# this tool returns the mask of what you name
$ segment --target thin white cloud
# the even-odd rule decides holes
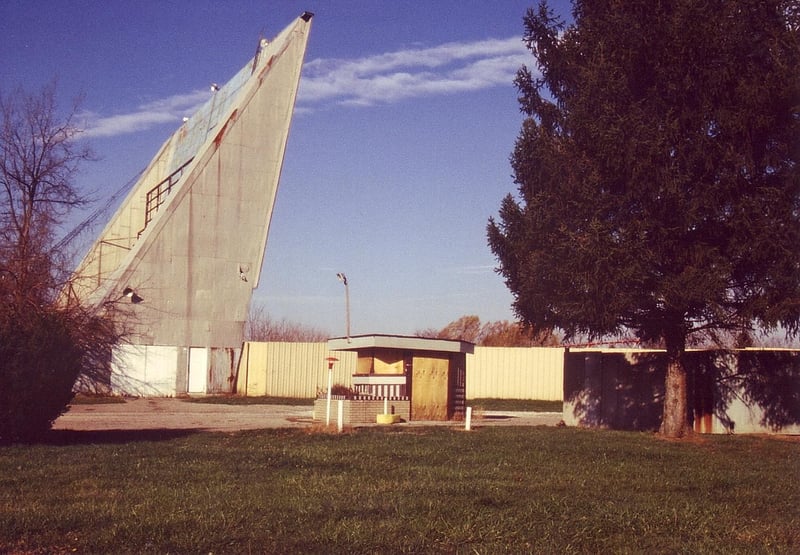
[[[528,60],[529,56],[521,40],[516,37],[507,39],[490,39],[468,43],[452,43],[426,48],[414,48],[351,60],[333,59],[316,59],[306,64],[298,98],[301,108],[327,103],[350,105],[370,105],[395,102],[406,99],[428,96],[453,94],[484,89],[496,86],[509,86],[520,66]]]
[[[297,111],[303,113],[331,104],[338,105],[365,106],[391,103],[413,98],[454,94],[485,89],[497,86],[510,86],[519,67],[528,60],[529,55],[519,37],[504,39],[489,39],[467,43],[459,42],[424,48],[411,48],[354,59],[315,59],[305,64],[299,92]],[[131,112],[106,116],[89,112],[84,114],[86,130],[83,137],[108,137],[143,131],[165,123],[179,122],[183,116],[192,115],[208,98],[208,91],[204,89],[184,94],[173,95],[141,105]]]
[[[183,116],[190,115],[202,106],[209,98],[209,92],[205,90],[197,90],[190,93],[174,95],[143,104],[138,107],[133,112],[108,116],[104,116],[91,112],[87,112],[83,114],[86,130],[82,136],[86,137],[109,137],[146,130],[161,124],[181,121]]]
[[[175,121],[174,115],[166,112],[138,111],[131,113],[104,117],[100,117],[95,114],[88,113],[83,115],[87,118],[86,130],[82,137],[110,137],[145,130],[159,124]]]

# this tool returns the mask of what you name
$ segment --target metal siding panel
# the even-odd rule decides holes
[[[236,379],[234,393],[238,395],[246,395],[247,368],[247,364],[246,360],[249,356],[249,343],[244,343],[241,352],[236,368]]]
[[[542,348],[476,347],[473,355],[467,355],[467,397],[471,399],[480,398],[531,399],[546,400],[563,400],[563,370],[564,348]]]
[[[236,363],[240,350],[226,347],[211,348],[211,364],[209,390],[210,393],[230,393],[234,391],[234,382]]]
[[[249,357],[246,362],[247,385],[246,394],[250,396],[261,396],[266,395],[266,344],[262,343],[248,343],[249,349]]]
[[[356,353],[332,352],[327,350],[327,343],[249,342],[245,346],[249,351],[249,357],[243,357],[239,372],[247,375],[247,395],[253,396],[268,395],[266,396],[309,398],[315,397],[318,389],[327,389],[327,364],[325,360],[329,355],[341,359],[334,365],[334,382],[350,387],[351,377],[355,370]]]

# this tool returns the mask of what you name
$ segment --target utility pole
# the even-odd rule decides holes
[[[343,283],[345,288],[346,304],[346,334],[347,342],[350,343],[350,301],[348,281],[346,275],[343,273],[337,273],[337,278]]]

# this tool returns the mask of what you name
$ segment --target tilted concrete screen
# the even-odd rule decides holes
[[[127,311],[132,344],[192,347],[241,347],[252,291],[258,283],[310,26],[310,14],[303,14],[270,42],[262,40],[257,53],[226,85],[211,88],[208,102],[167,139],[77,269],[70,293],[97,307],[113,301]],[[139,302],[124,304],[125,298],[135,294]]]

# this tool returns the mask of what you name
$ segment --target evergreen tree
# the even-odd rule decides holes
[[[488,238],[522,321],[538,329],[562,328],[567,338],[581,333],[594,338],[631,329],[643,340],[660,342],[669,355],[661,433],[675,438],[690,432],[684,352],[693,335],[706,330],[742,332],[780,327],[796,335],[800,321],[800,181],[797,156],[800,149],[799,11],[795,2],[786,0],[655,0],[575,0],[571,25],[556,17],[544,1],[526,14],[524,40],[536,60],[538,72],[522,66],[516,80],[525,119],[511,158],[519,195],[505,197],[497,219],[489,220]]]

